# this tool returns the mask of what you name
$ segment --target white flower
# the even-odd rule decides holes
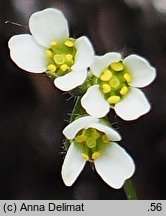
[[[87,117],[82,117],[69,124],[63,131],[63,133],[71,142],[64,161],[61,174],[64,182],[67,186],[71,186],[75,181],[83,169],[86,162],[87,161],[93,162],[97,172],[106,183],[113,188],[118,189],[122,187],[126,179],[130,178],[133,174],[135,170],[135,166],[132,159],[125,150],[113,141],[119,141],[121,138],[119,134],[115,130],[108,126],[102,123],[101,120],[91,116],[85,116]]]
[[[54,83],[56,87],[64,91],[70,90],[82,84],[86,80],[87,74],[87,69],[93,61],[94,50],[90,42],[87,37],[83,36],[77,39],[69,38],[69,33],[67,20],[64,16],[60,10],[49,8],[32,14],[29,20],[29,25],[30,31],[32,35],[28,34],[22,34],[14,36],[10,39],[8,44],[10,49],[10,55],[13,61],[21,68],[29,72],[35,73],[39,73],[46,72],[50,77],[55,78]]]
[[[91,86],[84,95],[81,100],[81,104],[88,114],[99,118],[104,117],[109,111],[110,107],[113,108],[118,116],[125,120],[132,120],[136,119],[150,110],[150,105],[143,92],[137,88],[144,87],[148,85],[153,81],[156,76],[155,68],[150,65],[148,61],[141,57],[137,55],[130,55],[123,60],[120,54],[112,52],[106,54],[103,56],[95,56],[95,60],[91,66],[91,70],[93,74],[97,77],[97,81],[96,85]]]
[[[162,0],[152,0],[152,4],[156,10],[160,13],[161,13],[165,14],[166,12],[166,1]]]

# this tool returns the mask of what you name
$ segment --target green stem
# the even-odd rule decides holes
[[[76,101],[73,109],[71,114],[69,123],[73,122],[77,117],[79,114],[79,116],[85,114],[85,112],[81,106],[80,99],[81,101],[81,96],[76,96]],[[68,149],[70,145],[70,142],[67,138],[64,142],[64,145],[66,150]]]
[[[73,120],[74,121],[78,114],[80,115],[81,108],[81,104],[80,103],[81,98],[82,97],[78,96],[76,97],[76,101],[73,109],[71,115],[70,120],[70,124]]]
[[[137,200],[138,199],[137,196],[135,188],[132,180],[131,179],[127,179],[129,180],[126,180],[124,186],[123,186],[126,196],[128,200]]]

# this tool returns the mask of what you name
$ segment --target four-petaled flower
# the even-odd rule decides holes
[[[119,141],[121,138],[119,134],[115,130],[109,126],[104,124],[101,120],[91,116],[84,116],[74,121],[67,126],[62,132],[71,143],[67,152],[62,168],[62,177],[64,182],[67,186],[71,186],[75,181],[84,167],[86,161],[93,162],[97,172],[106,183],[110,186],[116,189],[121,188],[123,185],[125,180],[129,178],[133,175],[135,168],[134,162],[127,152],[114,141]]]
[[[118,116],[125,120],[132,120],[136,119],[150,110],[150,105],[143,92],[137,88],[145,87],[150,84],[154,79],[156,75],[155,68],[150,65],[148,61],[141,57],[137,55],[130,55],[122,60],[121,54],[113,52],[109,52],[103,56],[96,56],[94,61],[90,68],[92,73],[97,77],[96,84],[90,87],[84,95],[81,100],[81,104],[88,114],[99,118],[104,117],[109,111],[110,107],[113,108]]]
[[[69,33],[67,20],[64,16],[60,10],[49,8],[32,14],[29,20],[29,25],[30,31],[32,35],[28,34],[24,34],[13,36],[9,41],[10,54],[13,61],[21,68],[29,72],[36,73],[41,73],[47,71],[48,76],[54,79],[54,83],[56,87],[64,91],[68,91],[82,84],[86,80],[87,74],[87,69],[93,61],[94,51],[92,46],[88,38],[84,36],[77,39],[69,38]]]

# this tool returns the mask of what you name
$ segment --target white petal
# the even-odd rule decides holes
[[[85,109],[88,114],[96,117],[99,118],[103,117],[109,112],[110,106],[105,99],[101,92],[100,93],[99,85],[95,85],[91,87],[90,87],[84,95],[81,100],[81,104],[84,109]]]
[[[114,108],[117,115],[121,117],[122,119],[127,120],[134,120],[138,118],[146,113],[150,110],[150,105],[145,96],[143,92],[140,90],[136,88],[131,88],[131,89],[128,95],[122,99],[119,103],[116,104]]]
[[[88,126],[90,128],[94,128],[100,131],[105,133],[111,141],[120,141],[121,139],[121,137],[117,131],[116,131],[112,128],[107,126],[100,123],[93,123]]]
[[[81,156],[81,154],[77,147],[76,147],[74,143],[71,143],[71,144],[68,150],[62,166],[62,169],[61,174],[64,182],[66,186],[71,186],[75,181],[81,172],[84,167],[84,166],[86,162]]]
[[[44,48],[37,44],[34,40],[32,36],[27,34],[21,34],[23,35],[18,35],[14,36],[9,40],[8,44],[10,51],[10,55],[12,59],[16,64],[19,67],[29,72],[37,73],[41,73],[46,71],[46,59],[45,55]]]
[[[53,40],[62,41],[69,37],[68,26],[68,25],[67,21],[62,12],[56,9],[50,8],[43,10],[32,14],[29,20],[29,27],[32,34],[35,40],[41,45],[45,47],[49,47],[50,44]]]
[[[87,75],[87,70],[85,69],[86,70],[78,71],[72,71],[63,76],[59,77],[54,80],[54,83],[56,87],[63,91],[68,91],[73,89],[83,84],[86,79]]]
[[[100,120],[96,118],[91,116],[84,116],[86,117],[82,117],[74,121],[68,125],[64,128],[63,133],[66,137],[68,139],[73,139],[79,131],[83,129],[84,128],[86,128],[89,124],[96,123]]]
[[[72,67],[72,70],[81,70],[89,67],[92,63],[94,59],[94,51],[91,43],[87,37],[83,36],[79,38],[75,41],[75,43],[77,50],[75,57],[75,63]]]
[[[132,76],[132,79],[131,86],[136,87],[144,87],[148,85],[154,80],[156,76],[156,72],[155,68],[151,66],[149,62],[145,59],[137,55],[131,55],[127,57],[126,57],[123,62],[129,70]]]
[[[94,161],[95,167],[98,173],[105,182],[110,186],[116,189],[118,189],[122,187],[126,179],[130,178],[133,174],[135,170],[135,166],[133,161],[132,159],[124,149],[117,144],[115,143],[111,143],[110,146],[103,155]]]
[[[111,53],[108,53],[102,56],[96,56],[94,57],[94,61],[90,68],[91,68],[93,74],[97,77],[99,77],[105,68],[107,68],[108,65],[114,62],[117,62],[121,60],[121,55],[119,53],[113,52],[109,52]]]

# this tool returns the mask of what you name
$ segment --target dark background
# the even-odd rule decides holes
[[[119,190],[112,189],[102,181],[95,171],[87,164],[85,168],[75,183],[72,187],[66,187],[63,182],[60,174],[64,156],[62,146],[63,137],[61,131],[68,123],[64,120],[68,120],[74,104],[74,99],[69,94],[63,93],[54,87],[53,83],[44,75],[38,75],[27,73],[18,68],[10,59],[7,43],[10,37],[16,34],[25,33],[29,32],[27,28],[29,16],[34,12],[49,7],[53,7],[61,9],[68,20],[71,36],[76,38],[82,35],[87,35],[91,40],[98,55],[102,55],[109,51],[117,51],[123,53],[124,56],[134,53],[142,56],[148,59],[157,69],[157,77],[154,83],[143,89],[152,106],[151,112],[135,121],[126,122],[117,117],[112,113],[111,118],[115,127],[119,130],[123,138],[121,145],[127,149],[134,159],[136,166],[136,171],[133,179],[138,192],[139,199],[165,199],[166,189],[165,185],[166,179],[165,173],[166,163],[166,50],[166,8],[162,7],[162,11],[156,9],[153,1],[113,0],[6,0],[0,0],[0,199],[126,199],[123,189]],[[19,23],[26,27],[21,27],[9,24],[4,24],[6,20]]]

